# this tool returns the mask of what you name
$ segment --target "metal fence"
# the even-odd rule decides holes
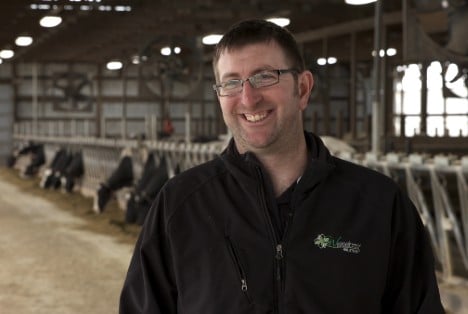
[[[450,280],[455,276],[461,276],[466,277],[468,273],[468,189],[467,185],[468,169],[468,156],[457,158],[450,156],[431,156],[416,154],[405,156],[391,153],[387,155],[378,157],[372,154],[367,154],[363,159],[355,161],[381,172],[394,179],[407,193],[415,205],[428,232],[438,264],[445,280]]]
[[[393,153],[381,156],[370,153],[363,155],[345,153],[337,156],[379,171],[394,179],[413,201],[426,227],[435,253],[437,264],[445,280],[449,281],[456,276],[468,277],[468,189],[467,185],[468,169],[468,156],[457,158],[449,156],[430,156],[414,154],[407,156]],[[120,140],[80,137],[46,137],[16,134],[15,139],[16,143],[31,141],[44,144],[48,162],[59,148],[65,147],[73,151],[82,151],[86,171],[81,183],[81,193],[92,196],[102,182],[109,177],[124,154],[132,156],[135,178],[140,177],[146,155],[151,152],[161,158],[165,155],[169,170],[169,178],[175,173],[177,168],[182,171],[209,160],[213,158],[222,151],[226,144],[227,140],[205,143],[200,143],[148,140]]]

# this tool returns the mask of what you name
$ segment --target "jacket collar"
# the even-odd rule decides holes
[[[305,133],[306,141],[309,153],[309,163],[296,189],[305,193],[314,188],[318,184],[327,178],[332,173],[335,168],[335,158],[331,156],[330,152],[321,139],[316,135],[312,133]]]
[[[334,159],[322,141],[317,135],[308,132],[304,132],[305,137],[308,149],[309,158],[308,165],[298,185],[298,189],[306,192],[314,187],[328,176],[335,167]],[[244,154],[240,154],[237,149],[233,138],[231,139],[226,149],[222,152],[221,157],[229,171],[242,182],[249,185],[256,185],[258,177],[258,170],[262,168],[261,164],[253,153],[249,152]]]

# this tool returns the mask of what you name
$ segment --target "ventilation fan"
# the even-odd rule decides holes
[[[56,73],[53,77],[51,92],[54,97],[54,109],[65,111],[91,111],[94,99],[93,94],[93,85],[91,80],[85,73],[71,72],[67,72],[63,73]]]
[[[140,54],[140,72],[141,82],[151,94],[161,97],[167,100],[175,93],[181,97],[187,97],[198,87],[202,79],[203,71],[203,60],[201,44],[198,39],[189,39],[178,37],[159,37],[149,42],[142,50]],[[175,47],[176,45],[182,49],[181,54],[173,54],[166,56],[161,54],[159,49],[163,46]]]

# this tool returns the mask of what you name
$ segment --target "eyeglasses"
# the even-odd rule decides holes
[[[249,77],[245,79],[234,79],[223,82],[219,84],[214,84],[213,88],[217,93],[219,97],[226,96],[231,96],[242,92],[244,83],[248,80],[254,89],[271,86],[277,84],[279,81],[279,75],[286,73],[298,73],[297,69],[278,69],[276,70],[265,70]]]

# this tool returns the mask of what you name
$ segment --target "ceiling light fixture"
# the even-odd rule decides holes
[[[387,56],[395,56],[397,54],[397,50],[394,48],[388,48],[386,51]]]
[[[397,53],[397,49],[391,47],[386,50],[384,49],[380,49],[379,52],[379,57],[391,56],[395,56]],[[371,53],[371,54],[374,58],[376,55],[375,51],[373,50]]]
[[[100,5],[99,7],[98,5],[98,10],[101,11],[112,11],[112,6],[108,5]]]
[[[267,19],[267,21],[271,22],[281,27],[284,27],[290,24],[290,20],[289,18],[279,17],[275,17]]]
[[[21,35],[16,38],[15,43],[18,46],[25,47],[31,45],[33,41],[33,38],[31,36],[25,35]]]
[[[123,63],[121,61],[117,60],[111,60],[106,64],[106,68],[109,70],[118,70],[122,69],[123,65]]]
[[[137,65],[140,64],[141,59],[139,55],[133,55],[131,58],[132,65],[133,64]]]
[[[202,38],[202,43],[205,45],[214,45],[218,43],[221,40],[222,36],[223,35],[217,34],[211,34]]]
[[[378,0],[345,0],[345,3],[351,5],[363,5],[375,2]]]
[[[327,59],[325,58],[318,58],[317,60],[317,64],[322,66],[325,65],[326,65],[327,61]]]
[[[51,8],[52,7],[48,4],[31,4],[30,7],[32,10],[50,10]]]
[[[54,15],[47,15],[42,18],[41,18],[40,22],[39,22],[42,27],[50,28],[58,26],[62,21],[62,19],[60,16]]]
[[[167,56],[171,55],[171,48],[169,47],[162,47],[160,51],[161,55]]]
[[[116,5],[115,7],[114,5],[114,11],[119,12],[130,12],[132,10],[131,6]]]
[[[9,59],[13,57],[14,55],[14,51],[8,48],[1,50],[0,53],[0,58],[5,59]]]
[[[322,57],[317,59],[317,64],[323,66],[327,64],[336,64],[337,62],[337,58],[332,56],[327,58]]]

